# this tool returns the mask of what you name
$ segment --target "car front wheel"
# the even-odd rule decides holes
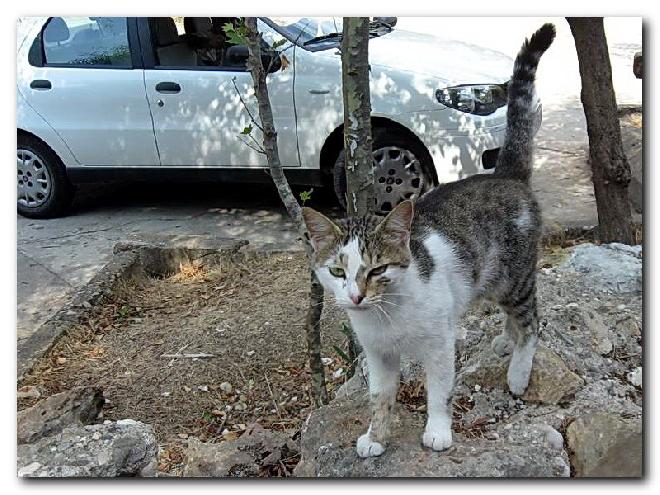
[[[414,200],[433,187],[434,183],[433,165],[429,155],[423,145],[401,132],[389,129],[375,128],[373,134],[374,184],[376,196],[375,214],[385,215],[395,206],[402,201],[409,199]],[[340,204],[345,210],[346,206],[346,185],[344,152],[342,149],[337,158],[334,168],[334,189]]]
[[[73,198],[74,190],[67,177],[64,166],[58,157],[46,144],[31,136],[25,135],[19,135],[17,141],[17,212],[23,216],[31,218],[49,218],[62,215],[70,205]]]

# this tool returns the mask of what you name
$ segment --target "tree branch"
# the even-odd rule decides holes
[[[271,176],[280,197],[300,236],[303,240],[310,267],[311,281],[310,298],[305,328],[307,340],[309,364],[312,377],[312,395],[317,406],[328,403],[328,396],[323,365],[321,359],[320,326],[320,320],[323,302],[323,289],[316,276],[313,265],[313,252],[302,216],[302,210],[292,191],[284,173],[279,156],[277,137],[269,96],[266,78],[266,74],[261,57],[260,36],[257,29],[257,18],[249,17],[244,20],[247,28],[247,43],[249,54],[248,65],[253,81],[255,93],[258,103],[259,115],[263,136],[263,148],[266,155]]]

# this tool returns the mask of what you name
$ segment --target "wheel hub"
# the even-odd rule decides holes
[[[375,210],[380,213],[387,213],[400,202],[406,199],[416,199],[425,191],[426,180],[419,160],[408,150],[393,145],[375,150],[373,154],[374,160],[375,188],[377,205]]]
[[[17,199],[20,204],[30,207],[37,207],[46,202],[51,191],[52,180],[49,172],[47,168],[38,156],[29,150],[23,149],[17,149]]]

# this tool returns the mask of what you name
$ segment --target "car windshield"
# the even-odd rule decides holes
[[[319,45],[335,45],[340,42],[343,26],[342,17],[272,17],[268,19],[269,23],[283,35],[291,41],[301,46]],[[387,33],[391,31],[391,27],[381,22],[371,22],[371,36],[379,36]]]

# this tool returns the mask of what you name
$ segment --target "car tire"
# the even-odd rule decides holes
[[[74,197],[75,189],[68,179],[64,165],[54,151],[43,142],[34,136],[18,134],[17,142],[18,193],[17,198],[17,210],[19,214],[25,217],[38,219],[51,218],[63,215],[69,208]]]
[[[397,194],[397,185],[400,189],[402,185],[390,182],[406,179],[398,176],[398,172],[389,175],[393,169],[385,170],[375,162],[376,210],[376,214],[384,215],[400,202],[406,199],[415,199],[433,187],[437,182],[431,157],[423,144],[405,133],[397,130],[386,128],[374,128],[372,148],[374,149],[374,158],[382,157],[384,153],[396,154],[396,150],[400,150],[403,159],[413,160],[417,162],[419,167],[414,166],[420,179],[418,187],[411,187],[413,184],[407,184],[401,194]],[[344,152],[343,148],[338,155],[334,165],[333,174],[334,191],[342,208],[346,210],[346,184]],[[386,192],[387,186],[391,188],[393,192]],[[394,196],[400,196],[395,201]]]

